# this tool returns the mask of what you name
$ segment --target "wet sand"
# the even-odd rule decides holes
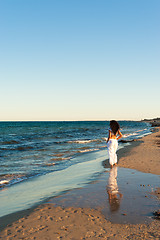
[[[160,221],[155,219],[150,224],[114,224],[107,220],[101,212],[90,208],[66,207],[55,207],[50,204],[46,204],[40,206],[32,212],[21,218],[15,222],[10,226],[7,226],[0,234],[0,239],[69,239],[94,239],[141,239],[160,239]],[[135,169],[147,173],[160,174],[160,156],[159,152],[160,150],[159,146],[160,140],[160,128],[157,128],[157,131],[152,134],[145,137],[139,141],[133,142],[132,147],[119,150],[118,155],[120,158],[118,166]],[[159,195],[159,190],[154,194]],[[104,163],[104,165],[108,163]]]

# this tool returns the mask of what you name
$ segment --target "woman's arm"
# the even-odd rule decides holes
[[[107,142],[110,140],[111,136],[111,131],[109,129],[109,132]]]
[[[118,135],[120,136],[117,137],[117,141],[118,140],[123,137],[122,132],[121,134],[120,130],[118,130]]]

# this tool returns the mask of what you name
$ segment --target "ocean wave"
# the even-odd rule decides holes
[[[99,139],[95,139],[91,140],[74,140],[66,142],[68,143],[73,143],[84,144],[94,142],[101,142],[101,140]]]
[[[134,139],[138,139],[139,138],[147,135],[151,133],[150,132],[148,129],[141,129],[143,130],[139,130],[132,133],[125,134],[124,133],[123,138],[128,138],[133,140]]]
[[[123,138],[126,138],[132,136],[136,136],[138,134],[136,133],[131,133],[129,134],[125,134],[124,133]]]
[[[0,177],[0,188],[2,188],[9,185],[12,185],[16,183],[22,182],[24,180],[28,178],[24,175],[18,174],[19,175],[15,174],[16,175],[12,174],[7,174]]]
[[[7,180],[0,180],[0,187],[1,187],[8,184],[10,182]]]
[[[61,161],[70,159],[72,157],[61,157],[57,158],[51,158],[50,161]]]
[[[57,163],[54,162],[52,163],[46,163],[45,166],[53,166]]]
[[[16,149],[16,150],[23,151],[34,149],[34,147],[30,146],[18,146]]]
[[[76,152],[80,153],[84,153],[94,151],[100,150],[97,148],[93,148],[95,149],[89,149],[79,150]]]
[[[11,140],[9,141],[5,141],[0,144],[4,145],[8,145],[15,144],[19,144],[20,142],[19,141]]]
[[[61,157],[65,154],[61,153],[55,153],[57,154],[53,154],[50,156]]]
[[[14,147],[11,145],[9,146],[5,145],[2,147],[0,147],[0,150],[3,151],[23,151],[32,150],[35,148],[32,146],[18,146]]]

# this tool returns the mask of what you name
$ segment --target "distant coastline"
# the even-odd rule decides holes
[[[145,119],[141,121],[144,122],[149,122],[150,123],[152,127],[160,127],[160,119],[158,116],[157,118],[151,119]]]

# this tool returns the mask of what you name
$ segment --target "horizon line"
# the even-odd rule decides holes
[[[89,121],[91,122],[92,121],[92,122],[99,121],[109,121],[113,120],[120,121],[140,121],[149,120],[153,120],[157,118],[148,119],[150,118],[146,118],[144,119],[136,119],[138,120],[132,119],[110,119],[98,120],[100,119],[93,120],[87,120],[89,119],[81,120],[0,120],[0,122],[80,122],[87,121],[85,122]]]

